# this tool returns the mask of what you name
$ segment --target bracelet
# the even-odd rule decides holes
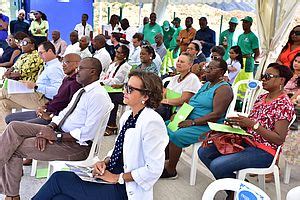
[[[46,125],[49,127],[54,130],[55,129],[54,125],[50,123],[51,124]]]
[[[193,119],[192,121],[192,126],[195,126],[196,124],[196,123]]]

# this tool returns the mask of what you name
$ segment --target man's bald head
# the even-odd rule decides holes
[[[101,34],[100,34],[96,36],[95,36],[92,44],[95,49],[98,50],[104,47],[106,42],[105,36]]]
[[[75,74],[76,72],[77,67],[78,69],[79,63],[81,61],[81,57],[78,54],[72,53],[65,55],[62,62],[63,64],[63,68],[64,72],[67,76],[71,76]]]
[[[70,34],[70,40],[72,44],[76,44],[74,43],[78,42],[79,38],[78,37],[78,33],[76,31],[72,31]]]
[[[102,70],[102,66],[100,61],[97,59],[92,57],[88,57],[83,59],[82,59],[79,65],[76,78],[77,82],[84,86],[88,85],[98,80]]]

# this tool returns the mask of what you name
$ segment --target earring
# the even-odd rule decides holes
[[[140,102],[143,104],[145,104],[145,101],[143,100]]]
[[[149,58],[152,59],[152,57]]]
[[[280,90],[283,90],[283,86],[281,84],[280,86]]]

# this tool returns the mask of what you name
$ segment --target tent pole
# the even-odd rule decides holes
[[[108,7],[108,12],[107,10],[108,15],[107,13],[108,17],[108,23],[106,24],[109,24],[110,20],[110,7]]]
[[[221,35],[222,30],[223,16],[224,15],[221,15],[220,26],[219,35]],[[219,42],[220,42],[220,41],[219,40]]]

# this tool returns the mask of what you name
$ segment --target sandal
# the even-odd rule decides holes
[[[118,127],[116,126],[107,126],[105,131],[104,136],[117,135],[118,133]]]

